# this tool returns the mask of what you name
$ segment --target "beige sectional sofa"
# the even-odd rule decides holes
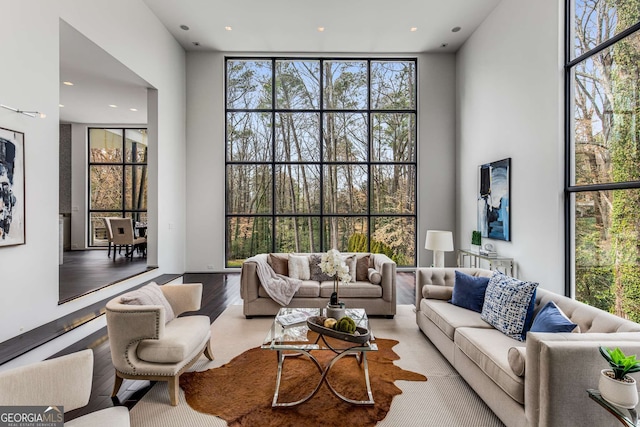
[[[381,276],[380,284],[374,284],[369,281],[358,281],[340,286],[339,291],[340,300],[345,303],[348,308],[365,308],[367,315],[383,315],[392,319],[396,312],[396,263],[384,254],[370,254],[369,267],[378,271]],[[257,263],[250,260],[243,262],[241,273],[241,296],[243,300],[243,314],[247,317],[266,315],[276,315],[282,306],[269,297],[261,283],[257,273]],[[287,306],[297,308],[320,308],[325,307],[329,301],[334,285],[333,281],[326,281],[304,280],[302,284]],[[285,257],[289,254],[279,253],[274,255]],[[308,253],[295,255],[312,255]],[[342,255],[352,255],[347,252]],[[355,254],[360,257],[365,254]],[[321,256],[322,253],[312,254]]]
[[[528,333],[524,343],[507,336],[482,320],[479,313],[449,303],[455,279],[455,268],[418,268],[416,276],[416,318],[418,326],[466,381],[507,426],[609,426],[619,423],[609,413],[588,397],[586,388],[597,389],[599,371],[609,367],[598,351],[598,346],[620,347],[623,351],[633,354],[640,354],[640,325],[538,287],[536,295],[534,315],[551,300],[580,328],[581,333]],[[474,276],[491,276],[493,271],[470,268],[459,268],[461,272]],[[510,354],[520,353],[523,357],[508,359],[511,347],[519,347],[523,350],[512,350]]]

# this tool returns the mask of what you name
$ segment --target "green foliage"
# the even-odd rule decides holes
[[[354,333],[356,330],[356,325],[354,321],[354,320],[347,316],[343,316],[337,323],[336,322],[335,329],[342,332],[350,333]]]
[[[599,350],[601,354],[609,364],[614,373],[615,379],[622,380],[626,374],[640,371],[640,361],[636,360],[636,355],[625,355],[617,346],[614,350],[600,345]]]
[[[475,229],[472,233],[471,244],[476,245],[481,245],[481,232],[476,230]]]

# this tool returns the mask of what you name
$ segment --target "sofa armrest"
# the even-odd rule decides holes
[[[66,412],[87,405],[90,397],[93,371],[93,351],[88,349],[82,351],[5,371],[0,373],[0,405],[40,406],[57,405],[63,405]]]
[[[257,263],[252,261],[244,261],[241,268],[240,287],[241,298],[246,302],[255,301],[258,297],[258,290],[261,282],[257,274]]]
[[[623,351],[637,354],[640,353],[640,333],[587,333],[583,334],[561,333],[528,333],[527,340],[525,382],[525,411],[528,425],[565,425],[570,418],[572,425],[609,425],[611,421],[610,415],[587,397],[586,390],[590,388],[596,389],[598,385],[599,372],[608,366],[598,351],[598,347],[602,344],[613,347],[620,347]]]
[[[381,275],[381,281],[380,285],[382,288],[383,300],[395,304],[396,302],[396,263],[387,256],[383,254],[374,253],[376,254],[372,254],[374,267]]]
[[[202,289],[203,287],[202,283],[188,283],[186,284],[166,284],[160,287],[171,306],[174,312],[175,316],[177,316],[185,312],[199,310],[201,307]]]

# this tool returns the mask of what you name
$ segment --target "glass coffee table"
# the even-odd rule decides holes
[[[261,346],[262,349],[277,351],[278,366],[275,391],[271,407],[293,407],[301,404],[311,399],[319,390],[323,383],[327,384],[332,393],[342,400],[355,405],[373,405],[374,401],[371,388],[366,356],[367,352],[378,350],[373,333],[370,328],[367,316],[364,309],[347,309],[345,314],[354,320],[357,327],[367,328],[371,333],[370,340],[362,344],[343,341],[339,342],[345,346],[330,345],[321,333],[311,342],[308,337],[309,328],[306,323],[307,317],[324,315],[324,309],[314,308],[281,308]],[[278,400],[284,366],[286,358],[306,356],[316,367],[321,374],[319,382],[311,393],[299,400],[291,402],[279,402]],[[328,373],[337,361],[346,356],[356,357],[365,379],[368,400],[356,400],[348,398],[336,391],[327,378]],[[335,355],[326,366],[323,366],[311,352],[315,350],[332,351]],[[286,317],[298,317],[299,323],[284,325]]]

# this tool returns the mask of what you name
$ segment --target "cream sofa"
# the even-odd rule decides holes
[[[581,333],[527,333],[526,343],[512,339],[482,320],[479,313],[456,306],[448,302],[455,280],[455,268],[418,268],[416,276],[416,318],[418,326],[465,380],[507,426],[599,426],[620,425],[609,413],[588,397],[586,388],[597,389],[599,371],[609,366],[598,352],[598,345],[617,347],[633,354],[640,354],[640,325],[571,299],[542,289],[537,289],[534,315],[551,299],[570,319],[580,327]],[[523,347],[524,376],[518,376],[511,367],[508,356],[510,347]],[[493,271],[469,268],[459,268],[461,272],[474,276],[491,276]]]
[[[340,286],[339,290],[340,300],[345,303],[348,308],[364,308],[368,315],[382,315],[392,318],[396,313],[396,263],[384,254],[370,254],[370,262],[369,267],[377,270],[381,275],[381,284],[373,284],[368,281],[359,281]],[[256,270],[258,265],[252,261],[244,261],[241,270],[241,296],[243,300],[243,312],[246,317],[277,314],[281,306],[270,298],[261,283]],[[320,282],[311,280],[305,280],[287,307],[300,308],[321,308],[326,306],[329,301],[334,285],[333,281]],[[288,254],[279,253],[280,257]],[[296,255],[312,255],[308,253]]]

